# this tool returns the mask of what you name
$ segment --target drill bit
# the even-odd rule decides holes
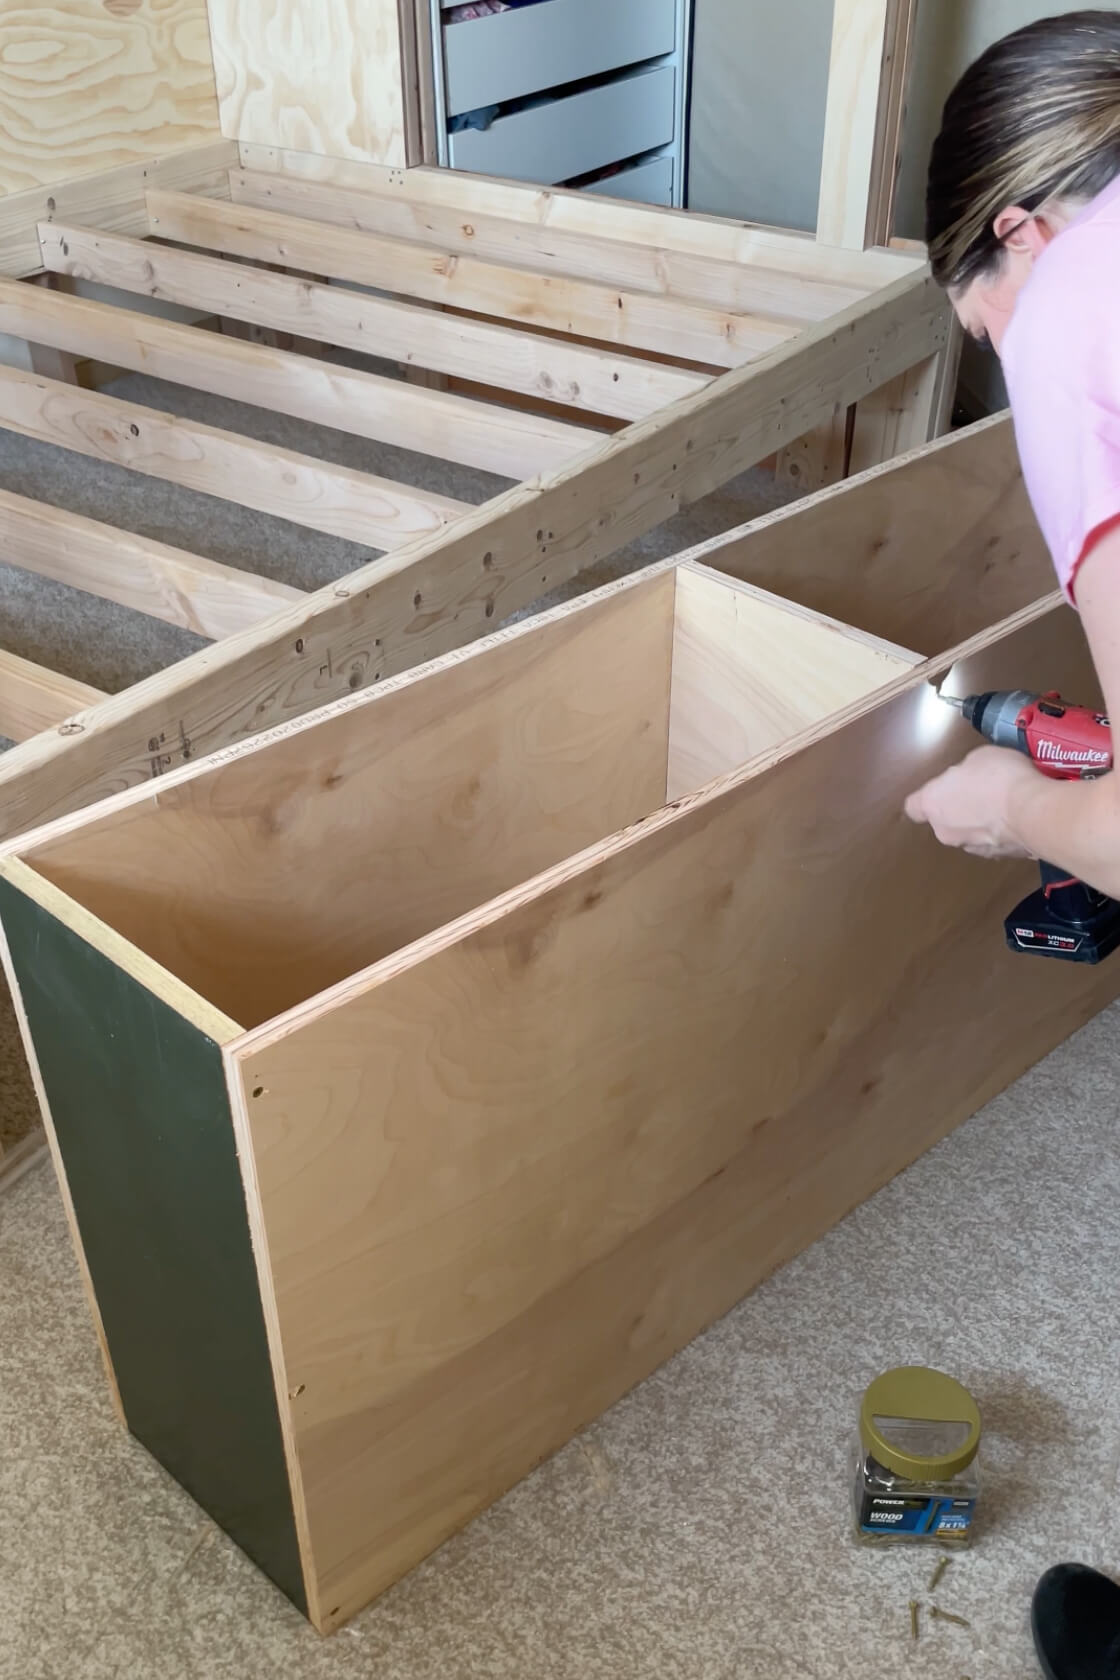
[[[940,694],[939,696],[946,704],[955,708],[963,712],[965,701],[961,698]]]

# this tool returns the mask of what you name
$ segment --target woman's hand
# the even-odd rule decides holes
[[[986,857],[1041,857],[1109,896],[1120,899],[1120,751],[1114,771],[1095,780],[1065,781],[1045,777],[1015,750],[985,746],[911,795],[904,808],[912,820],[929,824],[940,842]],[[1120,515],[1091,544],[1076,576],[1076,598],[1108,714],[1120,721]],[[1075,703],[1091,703],[1091,695],[1080,693],[1066,696]]]
[[[1024,858],[1032,855],[1012,834],[1009,813],[1016,790],[1039,781],[1039,774],[1025,758],[1006,748],[983,746],[909,796],[904,808],[912,821],[928,823],[941,844],[963,849],[974,855],[989,858]]]

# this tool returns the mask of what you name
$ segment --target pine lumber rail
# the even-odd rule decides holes
[[[17,647],[0,664],[0,726],[17,744],[0,758],[0,835],[14,835],[468,643],[852,405],[868,409],[911,381],[864,453],[868,464],[940,433],[953,354],[949,313],[920,256],[883,247],[857,251],[741,224],[419,168],[404,172],[225,143],[162,158],[0,201],[0,331],[29,345],[27,367],[0,367],[0,427],[31,439],[226,499],[359,544],[373,558],[309,595],[160,542],[7,493],[0,495],[2,561],[196,631],[213,645],[120,693],[104,696],[19,665]],[[328,441],[314,458],[214,426],[88,387],[73,370],[97,365],[149,374],[180,390],[208,392],[317,423]],[[329,438],[358,435],[498,475],[511,486],[479,506],[331,462]],[[144,313],[150,299],[185,306],[197,325]],[[107,289],[112,303],[73,292],[88,281]]]

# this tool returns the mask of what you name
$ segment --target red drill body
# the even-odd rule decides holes
[[[975,695],[957,703],[966,721],[993,744],[1015,749],[1027,755],[1041,772],[1055,779],[1076,780],[1101,776],[1113,768],[1113,751],[1109,718],[1097,711],[1067,704],[1055,693],[1037,695],[1022,690]]]

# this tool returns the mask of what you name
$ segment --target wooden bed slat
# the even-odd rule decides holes
[[[285,605],[300,599],[304,591],[0,489],[0,560],[134,609],[215,640],[263,621]]]
[[[79,354],[99,356],[115,365],[343,431],[519,479],[565,464],[599,442],[597,433],[538,416],[513,415],[504,409],[232,338],[83,298],[61,296],[16,282],[0,280],[0,331]]]
[[[672,353],[680,358],[725,367],[740,365],[797,335],[796,325],[774,319],[713,310],[674,298],[625,291],[597,283],[486,262],[471,256],[257,208],[185,194],[155,192],[148,197],[154,234],[248,258],[326,273],[338,278],[488,315],[533,323],[611,343]]]
[[[243,169],[312,183],[315,193],[325,187],[394,192],[414,204],[451,206],[469,221],[475,215],[492,215],[557,233],[562,231],[727,263],[768,268],[796,280],[809,278],[855,288],[864,294],[920,268],[922,263],[892,250],[852,251],[831,246],[806,234],[690,211],[656,208],[575,190],[532,187],[522,183],[427,166],[405,170],[380,168],[363,161],[339,160],[283,147],[241,143],[239,152]],[[232,170],[231,187],[236,194],[238,170]]]
[[[710,382],[702,373],[438,311],[157,244],[57,222],[39,229],[43,262],[48,271],[89,280],[378,356],[619,418],[638,419]]]
[[[392,550],[474,511],[469,505],[99,393],[48,380],[15,368],[0,367],[0,428],[137,471],[378,550]]]
[[[228,170],[238,159],[237,143],[222,139],[211,144],[158,154],[145,160],[0,197],[0,273],[16,276],[35,273],[41,266],[36,224],[53,216],[85,218],[103,228],[145,234],[149,231],[145,195],[147,187],[157,185],[186,189],[193,188],[228,196]]]
[[[648,246],[611,238],[605,228],[594,231],[540,224],[496,213],[467,211],[434,198],[416,197],[392,184],[397,175],[370,167],[372,180],[353,185],[267,173],[262,169],[232,169],[228,178],[232,201],[431,246],[481,259],[657,295],[669,295],[719,310],[766,315],[797,322],[817,321],[864,296],[871,287],[818,279],[766,267],[664,248],[657,243],[657,229],[650,225]]]
[[[7,651],[0,649],[0,735],[17,742],[25,741],[45,730],[54,729],[78,713],[107,698],[102,691],[53,671]]]

